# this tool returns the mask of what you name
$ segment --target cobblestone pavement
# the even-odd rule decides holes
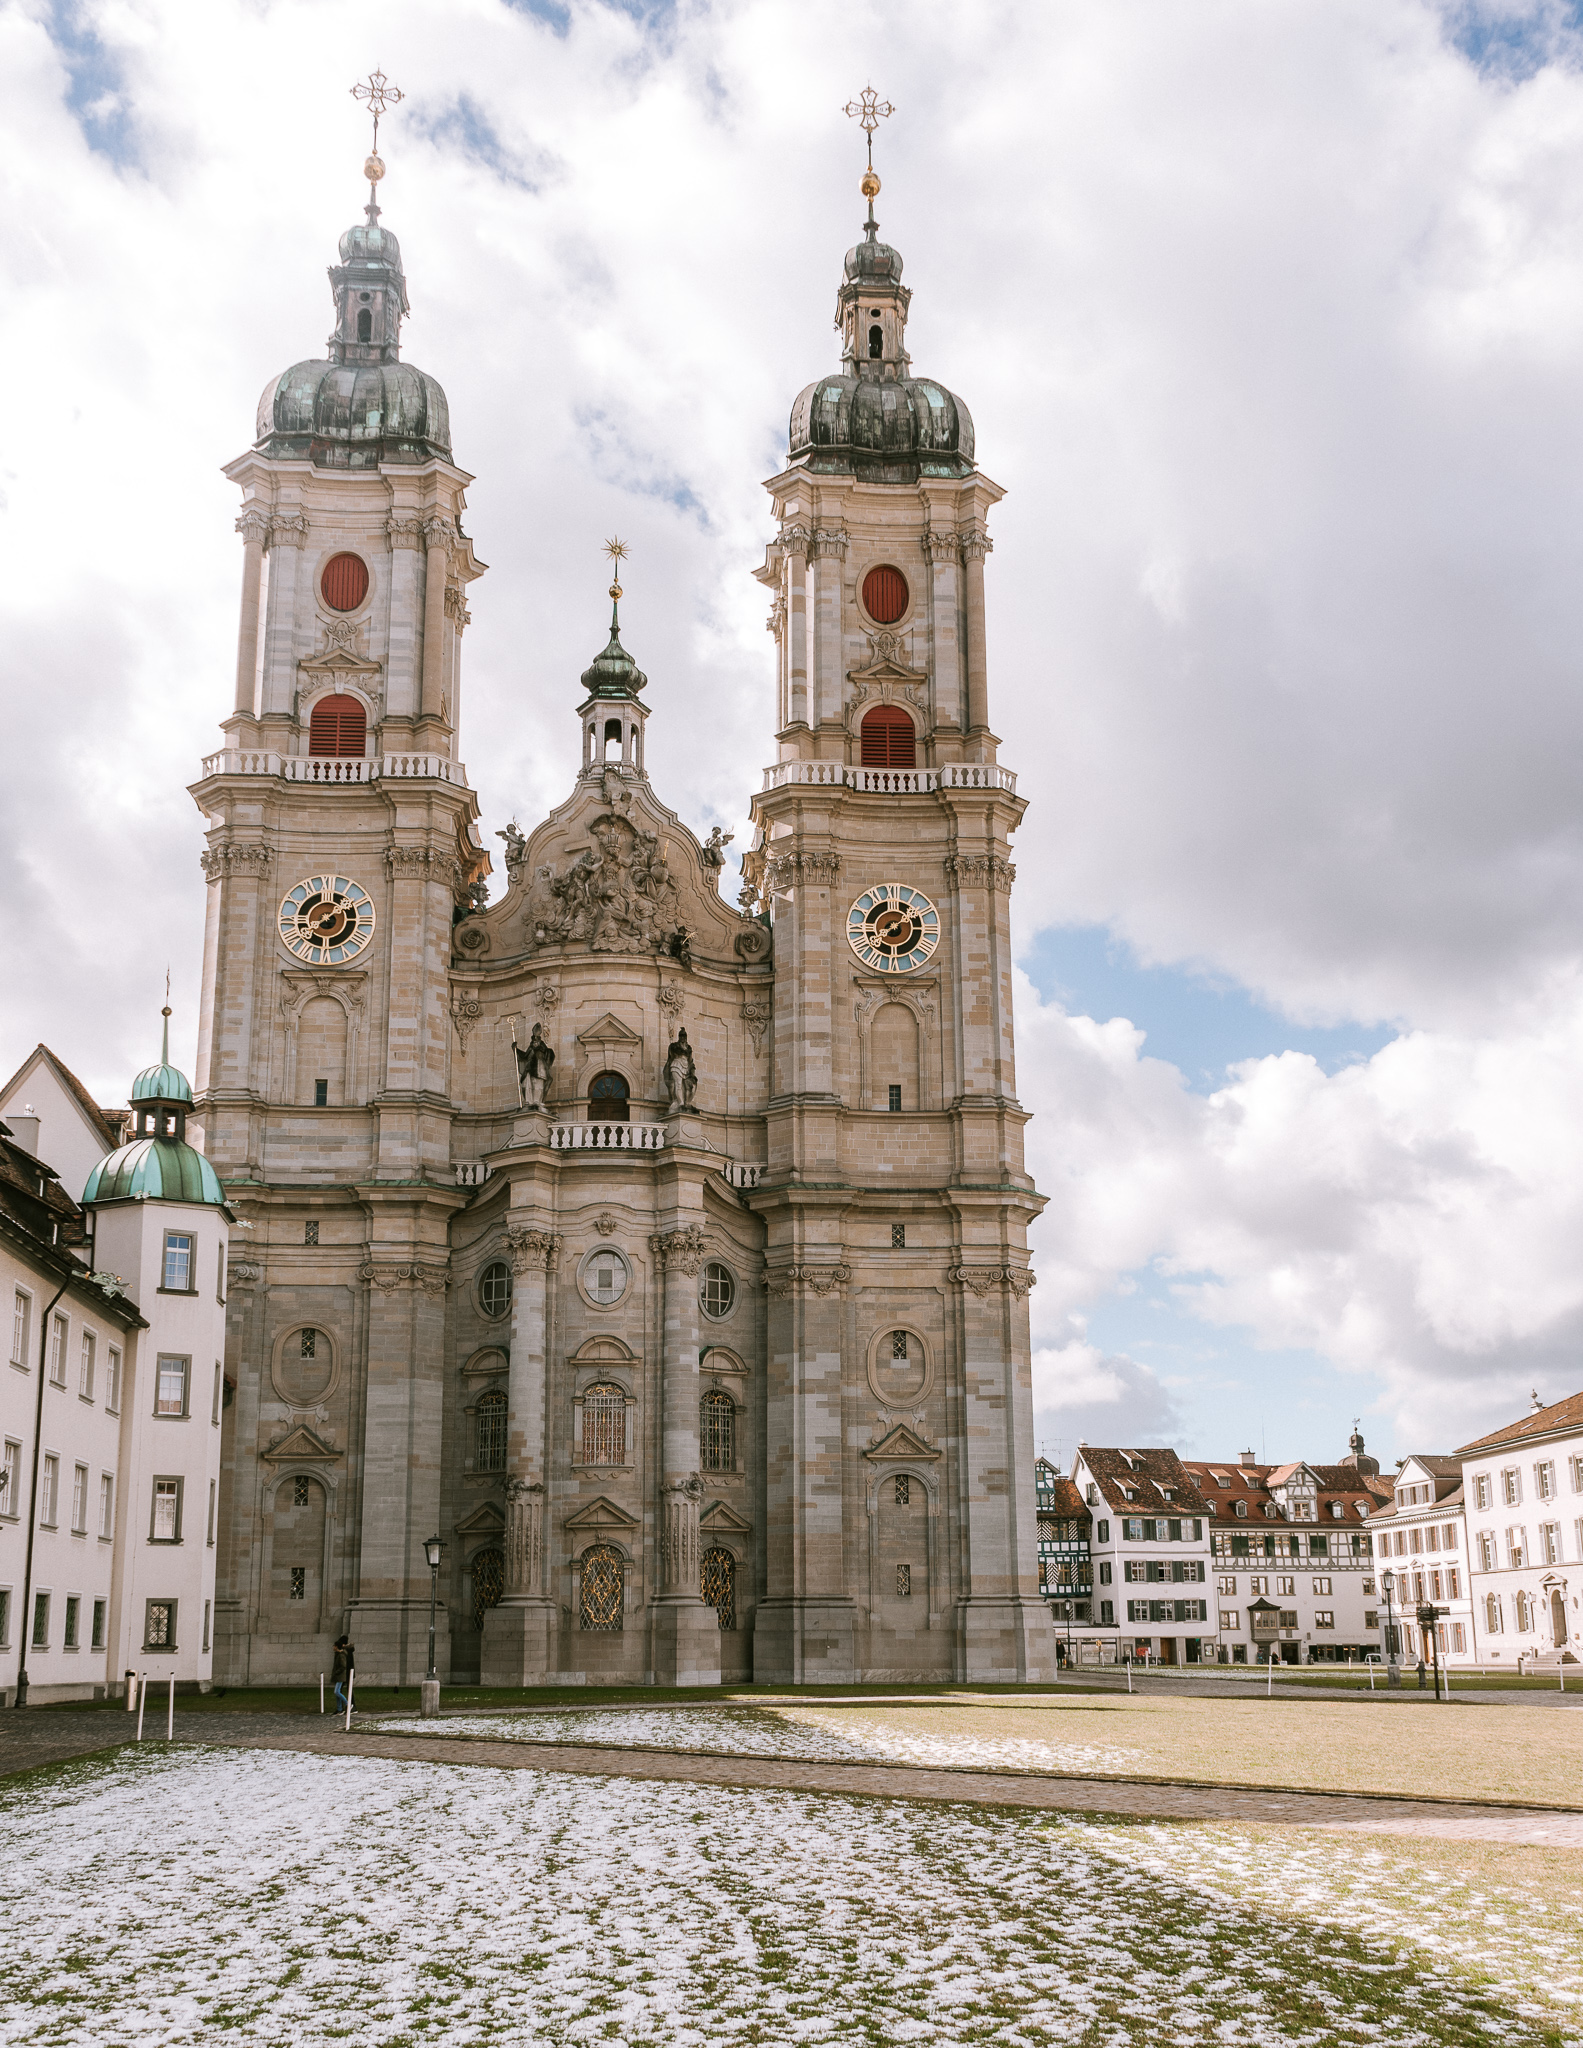
[[[1034,1810],[1193,1820],[1255,1821],[1336,1831],[1583,1848],[1583,1813],[1068,1776],[735,1756],[729,1754],[493,1741],[484,1738],[380,1734],[365,1722],[346,1734],[335,1719],[310,1714],[177,1712],[176,1740],[183,1743],[427,1761],[478,1767],[1009,1807]],[[108,1750],[133,1739],[136,1719],[120,1708],[87,1711],[7,1713],[0,1721],[0,1776]],[[164,1743],[164,1716],[149,1715],[144,1740]]]

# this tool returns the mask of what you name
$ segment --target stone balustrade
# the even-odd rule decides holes
[[[841,787],[861,793],[893,796],[927,794],[954,789],[990,789],[1016,794],[1015,773],[992,763],[954,763],[935,768],[910,769],[855,767],[837,762],[807,760],[779,762],[765,769],[763,787],[766,792],[794,785]]]
[[[663,1125],[626,1122],[600,1123],[555,1123],[550,1126],[550,1145],[556,1150],[611,1149],[658,1151],[665,1143],[665,1131]]]
[[[292,783],[337,786],[369,784],[382,780],[428,778],[466,787],[466,774],[460,762],[436,754],[389,754],[370,757],[323,757],[288,755],[261,750],[227,749],[202,758],[202,777],[222,775],[253,775],[278,777]]]

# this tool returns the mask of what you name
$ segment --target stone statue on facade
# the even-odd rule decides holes
[[[691,971],[693,964],[691,950],[691,937],[690,928],[684,924],[679,924],[658,943],[661,953],[675,959],[683,968]]]
[[[725,848],[734,838],[734,833],[724,832],[719,825],[712,828],[708,839],[701,849],[702,858],[706,866],[716,870],[723,870],[726,864]]]
[[[504,860],[508,878],[508,887],[517,884],[520,870],[525,860],[527,843],[518,823],[513,819],[507,826],[495,834],[505,841]]]
[[[685,1027],[682,1027],[667,1049],[664,1074],[669,1094],[669,1108],[673,1112],[692,1106],[697,1084],[697,1070]]]
[[[513,1031],[513,1038],[517,1064],[521,1107],[541,1108],[545,1103],[556,1055],[544,1036],[542,1024],[536,1022],[533,1026],[527,1047],[516,1045]]]

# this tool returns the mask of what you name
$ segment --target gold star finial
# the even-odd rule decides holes
[[[613,581],[609,593],[614,601],[618,601],[622,593],[619,581],[620,563],[629,556],[629,547],[617,538],[610,538],[604,545],[604,551],[611,560]]]
[[[871,85],[864,88],[858,98],[848,102],[842,111],[849,117],[857,119],[866,137],[867,149],[867,167],[859,188],[870,203],[880,190],[880,182],[873,168],[872,151],[873,137],[880,120],[891,116],[897,110],[892,103],[880,99]]]
[[[385,166],[378,153],[379,120],[388,109],[400,103],[407,96],[390,82],[382,71],[376,68],[366,81],[353,86],[350,90],[354,98],[366,104],[373,121],[372,148],[363,169],[370,182],[369,218],[371,223],[377,218],[377,184],[384,174]]]

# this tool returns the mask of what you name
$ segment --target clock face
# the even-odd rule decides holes
[[[298,883],[283,899],[279,911],[279,933],[285,947],[297,958],[311,965],[340,965],[356,957],[370,944],[375,924],[375,908],[365,889],[341,875],[314,875]]]
[[[877,884],[857,899],[848,911],[847,934],[851,949],[865,965],[883,972],[904,973],[917,969],[931,957],[939,942],[939,912],[923,891],[897,882]]]

